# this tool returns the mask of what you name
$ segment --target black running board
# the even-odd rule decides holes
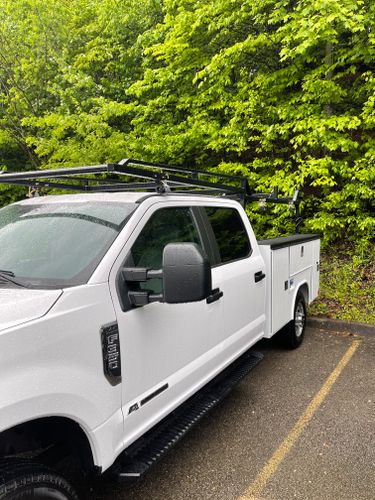
[[[233,387],[253,369],[263,358],[263,354],[253,351],[248,351],[187,401],[158,424],[124,452],[115,463],[111,469],[111,473],[115,475],[117,479],[121,481],[140,477],[170,449],[201,419],[214,407],[223,400]]]

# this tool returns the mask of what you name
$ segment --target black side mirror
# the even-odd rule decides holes
[[[128,295],[131,305],[138,307],[143,306],[151,302],[182,303],[199,301],[205,299],[210,303],[213,296],[212,286],[211,267],[207,257],[198,245],[191,243],[170,243],[164,248],[163,257],[162,270],[152,270],[145,268],[122,268],[122,278],[130,288]],[[153,294],[146,290],[139,290],[136,283],[146,282],[150,279],[156,279],[163,279],[163,294]]]
[[[163,299],[167,303],[178,303],[195,302],[205,299],[211,294],[212,288],[211,267],[207,257],[203,253],[201,249],[198,245],[191,243],[170,243],[164,248],[163,255],[163,264],[162,268],[164,287]]]

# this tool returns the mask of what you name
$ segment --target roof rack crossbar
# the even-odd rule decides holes
[[[90,191],[91,187],[87,185],[79,184],[72,184],[61,182],[53,182],[45,180],[41,180],[31,179],[30,180],[24,179],[18,179],[12,180],[6,179],[5,181],[1,180],[0,183],[11,185],[16,185],[28,187],[36,189],[44,188],[53,189],[61,189],[79,191]]]
[[[159,183],[163,181],[169,184],[177,184],[181,186],[198,187],[206,187],[210,189],[214,188],[224,192],[237,192],[238,188],[228,185],[204,180],[194,177],[198,175],[217,177],[221,177],[221,175],[202,171],[195,171],[184,169],[178,169],[177,167],[169,168],[159,167],[155,164],[151,164],[151,169],[163,168],[156,173],[150,172],[145,169],[129,166],[130,159],[126,165],[113,165],[114,169],[113,172],[124,175],[148,179],[153,178]],[[177,172],[181,174],[195,174],[187,178],[181,175],[177,175],[168,172]],[[233,177],[225,175],[226,178],[230,178],[232,180],[238,180],[242,181],[242,178]]]
[[[105,165],[101,165],[78,167],[55,169],[43,170],[8,173],[0,172],[0,182],[2,183],[7,180],[20,179],[26,179],[24,180],[39,178],[56,178],[66,176],[70,178],[75,175],[84,174],[88,174],[93,173],[93,174],[113,172],[113,164],[107,164]]]
[[[132,182],[128,183],[118,183],[95,185],[89,186],[89,192],[117,192],[121,191],[121,192],[142,190],[143,191],[155,191],[155,183],[147,182],[142,183],[136,182]]]
[[[151,169],[156,169],[166,171],[196,175],[202,175],[206,176],[226,178],[229,180],[236,180],[242,182],[244,179],[244,177],[236,175],[217,172],[206,171],[204,170],[191,169],[184,167],[177,167],[164,164],[142,161],[144,160],[136,160],[127,158],[120,161],[116,164],[110,164],[117,168],[119,164],[121,166],[126,166],[130,164],[147,167]]]

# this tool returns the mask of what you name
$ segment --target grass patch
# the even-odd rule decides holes
[[[318,297],[309,308],[309,314],[313,316],[375,324],[375,249],[370,249],[362,255],[356,255],[348,248],[337,247],[321,253],[320,293]]]

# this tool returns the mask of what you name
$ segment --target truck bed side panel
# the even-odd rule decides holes
[[[317,297],[319,285],[320,240],[318,235],[306,234],[308,235],[296,235],[259,241],[259,247],[267,267],[267,320],[265,337],[270,338],[293,318],[296,295],[301,286],[306,285],[308,291],[307,302],[309,303]]]

